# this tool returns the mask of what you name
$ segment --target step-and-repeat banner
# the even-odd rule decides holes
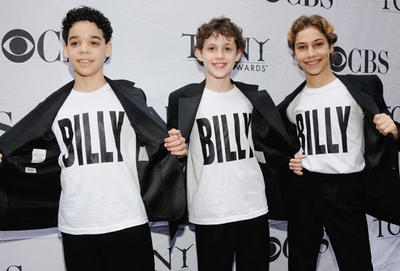
[[[62,54],[61,21],[68,10],[82,4],[91,6],[100,10],[109,18],[114,29],[112,57],[105,65],[105,74],[112,79],[124,78],[133,81],[146,92],[149,104],[165,119],[165,110],[169,93],[185,84],[202,81],[205,71],[197,64],[193,51],[196,30],[199,25],[221,15],[229,17],[244,30],[247,46],[241,62],[233,73],[234,80],[257,84],[263,89],[267,89],[277,104],[305,79],[292,58],[286,43],[286,35],[293,20],[303,14],[320,14],[332,22],[339,37],[335,50],[338,55],[332,69],[338,74],[377,74],[383,82],[385,90],[384,95],[388,105],[396,120],[400,121],[400,0],[204,0],[200,1],[180,0],[132,0],[106,1],[44,0],[38,1],[0,0],[0,38],[1,42],[0,61],[0,136],[51,93],[72,79],[73,73]],[[45,229],[37,231],[0,232],[0,271],[65,271],[62,253],[62,246],[57,229]],[[182,225],[175,240],[170,243],[167,227],[159,223],[152,226],[156,271],[173,270],[178,271],[197,270],[194,231],[192,225]],[[400,271],[400,227],[368,216],[373,259],[375,270]],[[281,221],[271,221],[271,270],[287,270],[288,245],[286,237],[286,223]],[[322,244],[319,270],[338,270],[328,238],[325,237]]]

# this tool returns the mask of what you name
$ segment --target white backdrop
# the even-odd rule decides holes
[[[122,78],[131,80],[146,92],[149,104],[165,119],[165,107],[170,92],[188,83],[201,81],[204,77],[202,68],[198,66],[193,54],[194,35],[198,26],[214,17],[224,15],[229,17],[243,29],[248,42],[246,51],[241,63],[233,73],[234,80],[257,84],[268,90],[276,103],[280,102],[285,96],[304,80],[286,45],[286,34],[293,20],[303,14],[319,14],[328,18],[334,25],[339,38],[335,50],[339,53],[333,69],[338,73],[377,74],[383,82],[385,89],[385,98],[396,120],[400,120],[400,97],[399,93],[400,77],[400,0],[203,0],[199,1],[181,0],[129,0],[108,1],[42,0],[38,1],[0,0],[0,32],[1,46],[0,59],[0,136],[48,95],[72,79],[72,72],[62,56],[62,41],[60,35],[61,20],[69,9],[84,4],[100,9],[111,21],[114,31],[112,40],[113,53],[105,68],[105,74],[112,79]],[[61,243],[56,229],[30,232],[0,232],[0,271],[64,271]],[[156,270],[197,270],[193,230],[188,226],[182,226],[179,237],[173,243],[169,243],[165,227],[158,225],[153,230],[156,265]],[[368,217],[375,270],[400,271],[400,227]],[[271,221],[271,270],[287,270],[286,222]],[[321,248],[321,260],[319,270],[337,270],[328,239]]]

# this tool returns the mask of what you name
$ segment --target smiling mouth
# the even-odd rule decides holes
[[[84,60],[78,60],[77,62],[81,64],[88,64],[92,62],[93,61],[86,59],[82,59]]]
[[[306,63],[305,61],[306,65],[310,66],[314,66],[320,63],[320,60],[315,60],[313,61],[308,61]]]
[[[217,68],[224,68],[226,65],[226,63],[214,63],[213,66]]]

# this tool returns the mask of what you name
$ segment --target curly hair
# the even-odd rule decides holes
[[[98,28],[102,30],[105,41],[107,44],[111,39],[113,31],[109,19],[104,16],[104,14],[97,10],[90,7],[84,6],[80,6],[80,7],[69,10],[65,17],[62,21],[62,36],[65,43],[67,43],[69,31],[72,26],[75,22],[88,21],[97,24]]]
[[[307,16],[303,15],[294,21],[292,25],[290,30],[287,35],[287,40],[289,48],[294,52],[295,50],[295,42],[297,34],[301,31],[308,27],[313,27],[320,31],[327,39],[330,46],[335,44],[338,38],[338,37],[334,32],[334,27],[324,18],[322,16],[316,15]]]
[[[202,50],[204,45],[205,40],[212,36],[216,36],[220,35],[224,36],[228,39],[233,38],[235,42],[236,46],[238,50],[244,51],[246,46],[246,41],[243,37],[243,30],[230,20],[229,18],[222,16],[223,17],[214,18],[210,21],[201,25],[197,30],[196,35],[196,42],[195,49]],[[199,61],[200,64],[203,65],[203,63]]]

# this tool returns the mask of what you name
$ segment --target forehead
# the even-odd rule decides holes
[[[326,36],[317,29],[318,28],[312,27],[307,27],[297,33],[295,43],[305,43],[312,42],[316,40],[321,39],[327,40]]]
[[[103,32],[95,23],[87,21],[78,21],[73,24],[69,31],[68,36],[71,37],[90,37],[97,36],[101,38],[103,38]]]
[[[230,43],[234,43],[234,38],[230,37],[228,37],[219,33],[215,33],[215,31],[211,36],[206,39],[205,39],[204,43],[222,43],[226,44]]]

